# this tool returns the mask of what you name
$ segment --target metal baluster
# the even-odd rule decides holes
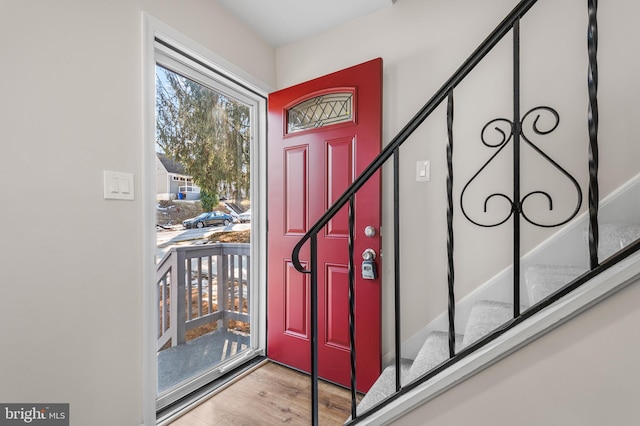
[[[394,299],[395,333],[395,360],[396,382],[396,392],[400,390],[401,386],[401,340],[400,291],[400,220],[399,213],[400,209],[399,180],[400,180],[399,173],[400,166],[399,161],[400,154],[399,147],[394,150],[393,157],[394,189]]]
[[[310,297],[311,309],[311,373],[312,387],[311,391],[312,405],[312,425],[319,426],[319,420],[318,401],[319,397],[318,390],[318,308],[318,288],[317,259],[318,255],[317,250],[317,234],[313,233],[310,239],[310,275],[311,293]]]
[[[598,174],[598,159],[599,155],[598,144],[598,101],[597,97],[598,81],[597,49],[598,41],[597,14],[597,0],[588,0],[588,36],[587,34],[589,67],[588,72],[588,92],[589,98],[588,121],[589,145],[589,224],[589,243],[590,265],[593,270],[599,263],[598,256],[599,233],[598,220],[599,197]]]
[[[455,356],[455,318],[454,269],[454,243],[453,220],[453,131],[454,103],[453,90],[449,92],[447,106],[447,121],[448,143],[446,151],[448,172],[446,184],[447,190],[447,228],[448,232],[447,237],[448,275],[448,309],[449,331],[449,353],[450,357]]]
[[[356,385],[357,381],[356,372],[356,354],[355,331],[355,276],[354,249],[355,237],[354,232],[355,214],[354,195],[349,199],[349,210],[348,214],[349,228],[349,237],[348,241],[349,261],[348,269],[349,283],[349,327],[350,349],[351,375],[351,415],[354,420],[356,417]]]
[[[521,211],[520,178],[520,140],[521,130],[520,107],[520,18],[513,23],[513,127],[513,135],[514,139],[513,152],[513,207],[514,211],[513,224],[513,271],[514,275],[513,280],[513,308],[514,318],[520,316],[520,219]]]

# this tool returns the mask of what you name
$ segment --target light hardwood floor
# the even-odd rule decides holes
[[[170,426],[256,425],[310,425],[310,380],[308,376],[293,370],[271,362],[267,362],[252,372],[171,423]],[[351,398],[349,390],[320,381],[319,386],[319,425],[341,425],[350,415]]]

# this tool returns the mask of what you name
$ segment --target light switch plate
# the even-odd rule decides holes
[[[429,181],[430,179],[430,161],[428,160],[420,160],[422,161],[417,161],[416,166],[416,181],[420,182],[421,181]]]
[[[104,171],[104,199],[129,200],[134,200],[134,175],[130,173],[110,171]]]

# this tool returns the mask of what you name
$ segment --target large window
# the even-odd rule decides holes
[[[239,364],[261,353],[263,345],[258,334],[262,323],[259,310],[260,288],[258,251],[260,199],[257,185],[259,124],[264,98],[220,73],[213,67],[191,57],[165,43],[157,42],[155,51],[156,177],[158,184],[156,214],[156,274],[154,299],[157,358],[157,408],[161,409],[222,375]],[[185,180],[174,182],[177,173]]]

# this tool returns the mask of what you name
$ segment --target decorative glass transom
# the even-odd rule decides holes
[[[291,133],[314,128],[322,127],[333,124],[353,121],[353,92],[341,92],[317,96],[300,103],[287,110],[287,133]]]

